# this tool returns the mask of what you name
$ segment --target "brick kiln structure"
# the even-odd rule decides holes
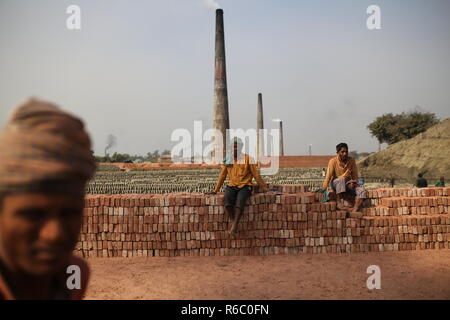
[[[226,233],[230,226],[223,210],[223,195],[178,194],[158,195],[88,195],[85,200],[84,221],[79,241],[76,247],[76,253],[85,257],[188,256],[263,255],[274,254],[363,252],[429,249],[450,249],[450,188],[402,189],[376,189],[368,191],[369,198],[364,205],[364,218],[346,218],[346,211],[336,210],[336,202],[320,203],[323,195],[308,192],[307,187],[300,185],[278,186],[283,195],[256,194],[251,197],[240,224],[240,234],[234,240]]]

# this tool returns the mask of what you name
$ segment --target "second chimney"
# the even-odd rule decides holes
[[[280,132],[279,143],[279,149],[280,147],[279,154],[280,156],[284,156],[284,149],[283,132],[283,122],[281,121],[279,121],[279,128]]]
[[[264,129],[263,112],[263,108],[262,95],[260,92],[258,95],[257,117],[257,126],[256,131],[257,129],[257,156],[260,157],[265,155],[264,144],[264,136],[262,130]]]

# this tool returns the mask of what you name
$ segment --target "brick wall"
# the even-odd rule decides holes
[[[223,210],[223,195],[178,194],[160,195],[88,195],[85,200],[84,221],[79,241],[75,250],[77,254],[88,257],[176,256],[249,255],[357,252],[450,248],[450,188],[404,189],[381,189],[369,190],[369,199],[365,201],[362,218],[346,218],[346,211],[336,210],[336,202],[320,203],[322,195],[308,192],[307,187],[302,185],[278,186],[283,195],[255,194],[250,198],[239,227],[241,231],[235,240],[226,233],[230,226]]]
[[[329,160],[335,156],[331,155],[326,156],[286,156],[280,157],[280,168],[316,168],[318,167],[327,168]]]

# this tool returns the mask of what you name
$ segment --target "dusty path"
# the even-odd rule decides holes
[[[280,299],[450,299],[450,250],[427,250],[423,251],[346,254],[328,254],[254,257],[187,257],[165,258],[97,258],[88,260],[93,272],[86,299]],[[366,272],[368,265],[378,265],[381,269],[381,290],[367,290],[366,281],[369,276]]]

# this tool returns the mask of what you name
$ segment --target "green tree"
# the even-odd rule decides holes
[[[112,155],[111,160],[111,162],[123,162],[132,161],[132,160],[129,154],[121,154],[116,152]]]
[[[392,113],[388,113],[376,118],[374,121],[367,126],[373,136],[378,140],[380,147],[382,143],[387,143],[389,144],[392,139],[392,132],[396,130],[392,129],[399,123],[399,115],[393,115]]]
[[[144,161],[153,162],[157,162],[157,161],[160,156],[159,150],[155,150],[157,151],[150,152],[149,151],[145,157],[144,156]]]
[[[108,154],[105,155],[107,156],[95,156],[96,161],[99,162],[106,162],[104,163],[113,162],[127,162],[131,161],[133,162],[137,161],[146,162],[157,162],[161,155],[162,155],[166,155],[170,154],[170,150],[165,150],[160,154],[159,150],[157,150],[152,152],[148,152],[145,156],[139,155],[138,154],[132,155],[125,153],[124,154],[115,152],[112,156]]]
[[[434,114],[426,112],[414,111],[412,112],[399,114],[395,115],[391,113],[385,114],[377,118],[367,126],[371,134],[378,140],[379,144],[384,143],[392,144],[404,140],[409,139],[425,131],[440,122],[439,121]]]
[[[397,130],[393,134],[393,143],[404,140],[409,139],[425,131],[431,127],[439,123],[439,121],[435,114],[430,113],[426,113],[418,111],[407,113],[402,114],[403,118]]]

